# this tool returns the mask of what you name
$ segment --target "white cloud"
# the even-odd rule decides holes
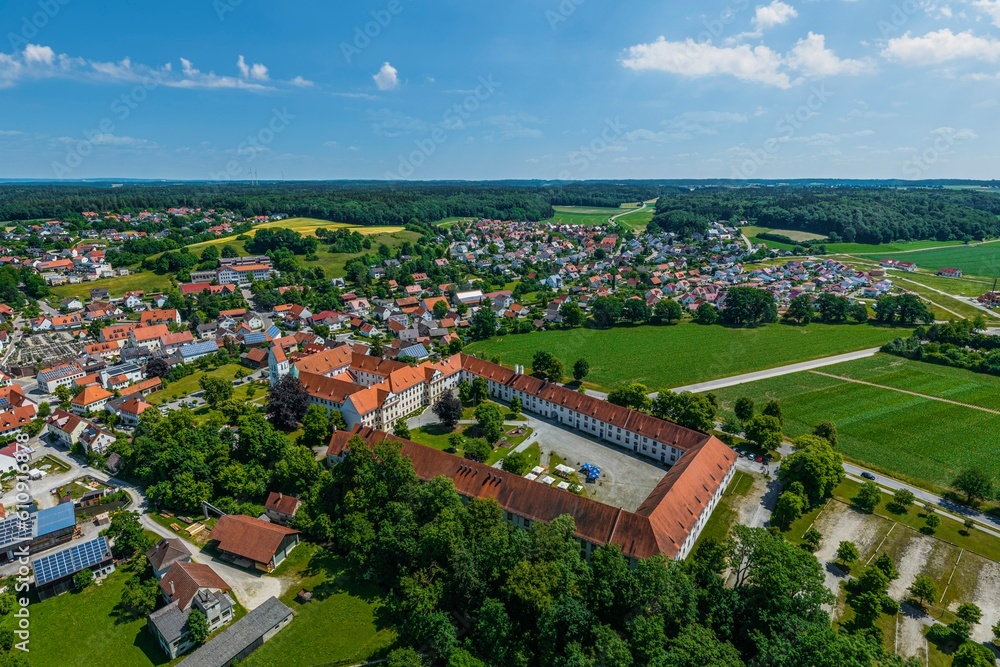
[[[791,82],[787,73],[781,72],[782,56],[765,46],[750,47],[746,45],[730,47],[717,47],[709,43],[699,43],[689,38],[682,42],[667,41],[662,35],[656,42],[632,46],[628,50],[628,57],[621,62],[625,67],[638,71],[660,71],[693,78],[723,74],[732,76],[740,80],[786,88],[790,87]]]
[[[30,44],[25,47],[23,54],[25,63],[30,64],[39,64],[52,65],[56,55],[51,47],[31,44]]]
[[[946,28],[919,36],[913,36],[908,32],[901,37],[890,39],[881,54],[889,60],[916,65],[939,64],[960,59],[972,59],[991,62],[1000,61],[1000,41],[987,37],[980,37],[973,34],[971,30],[959,33],[955,33]]]
[[[825,36],[810,32],[807,37],[799,40],[788,55],[786,60],[789,67],[799,71],[804,75],[810,77],[822,77],[846,74],[859,74],[869,70],[872,66],[869,62],[861,60],[841,59],[832,51],[825,46]]]
[[[180,72],[176,71],[170,63],[155,67],[137,63],[126,57],[116,62],[100,62],[56,52],[49,46],[29,44],[23,50],[12,53],[0,53],[0,89],[11,87],[21,81],[60,78],[98,83],[117,82],[152,84],[178,88],[239,89],[258,92],[275,89],[273,83],[301,87],[313,84],[299,76],[287,82],[272,82],[267,67],[260,63],[248,64],[241,55],[237,62],[237,77],[201,71],[188,59],[180,58]]]
[[[744,81],[788,88],[802,79],[791,80],[791,72],[798,72],[806,78],[815,78],[838,75],[856,75],[873,69],[868,60],[841,59],[831,50],[826,48],[824,35],[809,32],[806,38],[800,39],[788,54],[782,55],[763,45],[753,47],[742,45],[719,47],[707,42],[696,42],[690,39],[680,42],[667,41],[662,35],[656,42],[629,47],[627,58],[621,62],[624,66],[637,71],[660,71],[693,78],[715,75],[728,75]]]
[[[314,82],[306,79],[301,76],[297,76],[288,82],[292,85],[298,87],[311,87],[315,85]]]
[[[752,22],[753,25],[757,31],[762,31],[785,23],[798,16],[796,9],[780,0],[773,0],[770,5],[762,6],[757,6]]]
[[[976,0],[971,4],[990,18],[995,25],[1000,27],[1000,0]]]
[[[267,81],[269,78],[267,67],[260,63],[256,63],[248,66],[243,55],[240,55],[237,62],[237,66],[243,79],[248,79],[260,81]]]
[[[388,62],[385,62],[379,71],[372,77],[376,85],[379,90],[386,91],[395,89],[399,86],[398,70]]]

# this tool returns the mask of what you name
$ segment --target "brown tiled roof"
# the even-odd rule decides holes
[[[612,543],[620,546],[627,557],[645,558],[661,553],[669,557],[677,556],[711,497],[735,462],[736,454],[715,438],[710,438],[684,455],[658,485],[636,512],[630,512],[465,459],[376,430],[358,425],[351,431],[338,431],[333,434],[328,449],[328,456],[341,456],[346,452],[350,440],[355,434],[371,445],[386,440],[401,443],[401,453],[412,461],[417,477],[426,482],[441,475],[452,479],[458,492],[466,497],[495,498],[504,510],[533,521],[547,522],[566,513],[574,518],[578,538],[594,544]]]
[[[277,551],[283,539],[288,535],[297,534],[298,531],[243,515],[225,515],[220,518],[211,532],[212,539],[219,541],[219,550],[260,563],[269,563]]]
[[[270,492],[265,504],[265,509],[283,514],[294,515],[299,505],[299,499],[295,497],[276,492]]]
[[[176,601],[182,610],[188,609],[194,597],[201,588],[231,591],[231,586],[217,574],[208,565],[184,561],[179,561],[173,563],[160,581],[160,588],[172,601]]]
[[[161,338],[171,333],[165,324],[156,324],[150,326],[140,327],[133,330],[131,334],[136,341],[147,341]]]
[[[263,348],[251,348],[247,353],[247,359],[255,363],[259,363],[267,359],[269,353]]]
[[[164,538],[153,547],[146,552],[146,556],[155,570],[162,570],[165,565],[170,565],[177,560],[182,559],[189,558],[191,554],[184,544],[182,540],[178,538],[173,537],[169,538]]]
[[[353,370],[362,371],[379,375],[388,376],[392,371],[407,367],[404,363],[373,356],[359,354],[355,354],[352,358],[350,368]]]
[[[153,377],[136,383],[119,391],[122,396],[127,396],[132,394],[149,390],[154,390],[160,388],[162,385],[162,380],[158,377]]]

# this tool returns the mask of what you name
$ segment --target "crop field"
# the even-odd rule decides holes
[[[877,259],[889,258],[915,262],[918,267],[936,271],[943,268],[952,267],[961,269],[965,274],[995,278],[1000,277],[1000,243],[994,242],[985,244],[963,245],[908,253],[901,255],[894,255],[890,252],[878,255]]]
[[[985,410],[1000,411],[1000,400],[996,395],[1000,385],[1000,378],[883,355],[871,358],[717,390],[724,414],[729,412],[738,397],[749,396],[759,404],[776,398],[783,408],[785,433],[792,437],[808,433],[819,421],[830,420],[837,425],[840,441],[838,447],[844,455],[879,470],[942,487],[949,485],[960,470],[971,467],[986,468],[996,477],[1000,477],[1000,415]],[[883,385],[877,387],[844,380],[830,375]],[[927,397],[899,392],[895,389],[919,393]],[[930,396],[967,405],[943,402]]]
[[[364,235],[372,235],[384,233],[392,233],[404,230],[402,226],[361,226],[309,218],[290,218],[283,220],[271,221],[254,226],[248,235],[253,236],[257,229],[290,229],[296,231],[304,236],[315,236],[318,229],[322,228],[331,229],[348,228]]]
[[[613,208],[581,207],[571,207],[555,206],[555,216],[545,221],[554,224],[583,225],[595,226],[607,224],[608,220],[611,216],[623,212],[619,209]]]
[[[625,382],[641,382],[652,388],[675,387],[878,346],[894,338],[910,336],[910,329],[886,328],[863,325],[834,325],[812,324],[803,328],[776,324],[754,329],[733,329],[715,325],[705,326],[688,322],[673,326],[622,327],[607,330],[589,329],[555,330],[508,336],[472,344],[466,350],[488,359],[499,355],[503,364],[523,364],[530,367],[534,353],[540,350],[547,350],[562,360],[568,371],[579,357],[590,361],[591,370],[585,382],[597,388],[606,388]]]

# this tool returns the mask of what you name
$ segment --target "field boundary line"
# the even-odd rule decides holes
[[[875,556],[884,544],[888,537],[893,531],[895,527],[900,524],[894,522],[893,523],[889,530],[883,538],[871,556],[866,563],[866,566],[869,565]]]
[[[996,415],[1000,415],[1000,411],[962,402],[903,389],[888,386],[824,372],[815,370],[811,370],[807,372],[830,378],[896,392],[936,401],[985,412]]]
[[[952,582],[955,573],[964,553],[965,549],[963,548],[960,552],[959,557],[957,558],[952,571],[945,588],[939,601],[939,605],[942,603]]]

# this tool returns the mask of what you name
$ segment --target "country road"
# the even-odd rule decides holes
[[[874,356],[880,348],[867,349],[813,360],[714,380],[675,388],[671,390],[677,393],[684,392],[699,393],[795,373]]]

